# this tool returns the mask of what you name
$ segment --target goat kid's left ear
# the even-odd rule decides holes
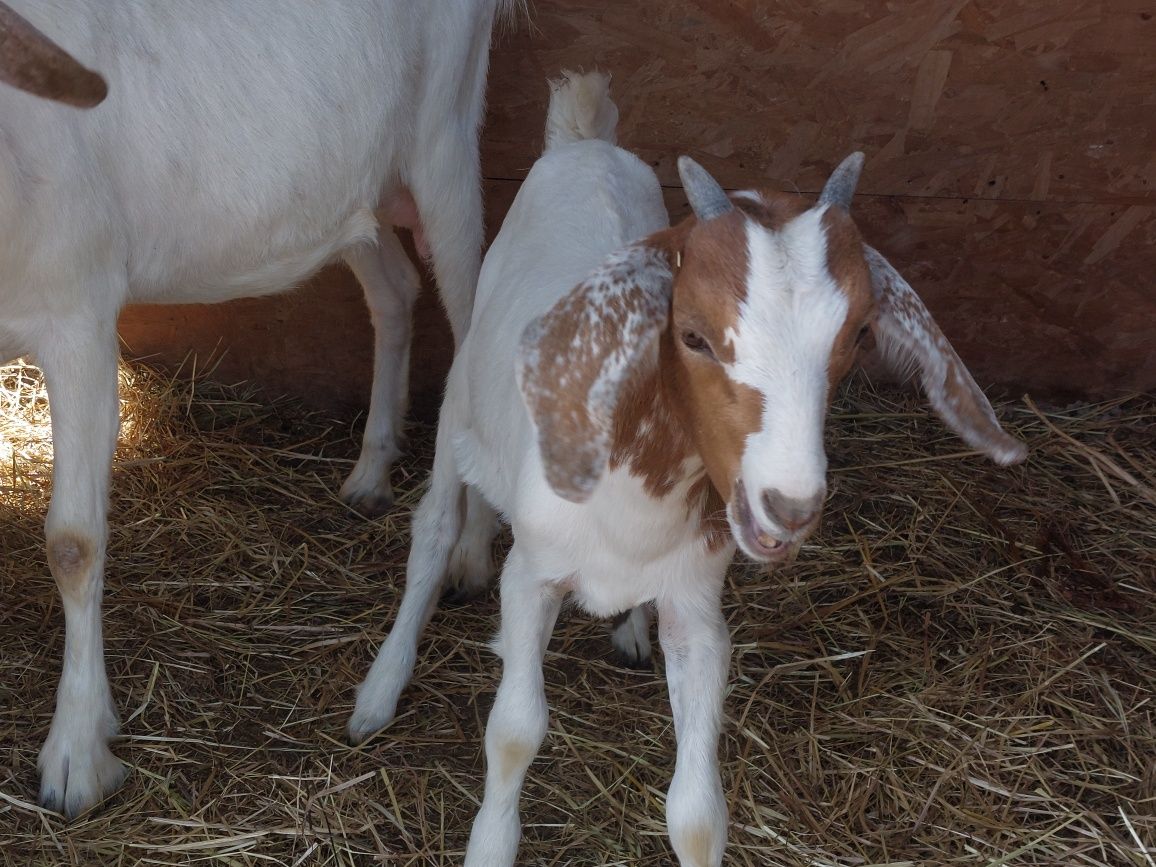
[[[878,312],[872,328],[885,360],[914,363],[918,369],[925,392],[933,408],[947,426],[970,446],[983,452],[996,463],[1004,466],[1022,462],[1028,455],[1026,444],[1002,430],[989,402],[912,287],[881,254],[870,246],[864,245],[864,255],[869,268],[871,285],[878,305]]]
[[[536,428],[546,479],[556,494],[574,503],[589,499],[608,462],[612,443],[614,416],[622,386],[647,365],[657,364],[658,338],[666,326],[669,313],[672,272],[669,250],[652,236],[610,256],[598,269],[525,329],[520,345],[517,369],[518,383]]]

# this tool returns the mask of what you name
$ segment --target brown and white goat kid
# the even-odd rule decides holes
[[[863,156],[855,154],[837,169],[814,207],[798,196],[757,189],[727,196],[701,167],[684,157],[678,167],[696,215],[669,229],[658,180],[642,161],[613,145],[616,113],[601,76],[567,76],[550,99],[546,152],[531,170],[483,264],[471,329],[451,372],[439,427],[431,485],[415,515],[405,594],[395,624],[359,693],[349,733],[358,742],[393,719],[399,694],[412,673],[418,637],[435,606],[466,515],[466,538],[486,516],[479,494],[511,522],[515,539],[501,576],[501,631],[494,644],[503,661],[503,676],[485,733],[486,793],[471,834],[466,865],[512,865],[520,836],[518,802],[522,781],[548,727],[541,661],[564,595],[571,594],[590,612],[606,617],[652,601],[656,606],[677,738],[677,761],[665,808],[672,845],[683,865],[719,865],[725,846],[727,815],[716,755],[730,642],[719,604],[724,575],[737,546],[757,562],[776,563],[814,527],[825,495],[824,419],[831,390],[851,368],[863,330],[916,360],[934,404],[950,427],[1001,464],[1022,459],[1025,447],[1000,429],[988,404],[911,289],[880,255],[863,245],[847,211]]]

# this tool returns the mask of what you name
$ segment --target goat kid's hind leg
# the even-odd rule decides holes
[[[392,506],[394,499],[389,477],[392,465],[401,452],[398,447],[408,395],[408,377],[413,305],[420,289],[419,275],[391,228],[383,225],[379,230],[379,246],[360,245],[346,253],[346,261],[363,288],[374,331],[374,369],[370,405],[358,461],[343,485],[340,494],[342,500],[362,513],[371,516],[384,512]]]
[[[494,645],[503,661],[502,679],[485,730],[486,776],[484,800],[472,828],[465,861],[466,867],[504,867],[515,863],[520,835],[519,799],[525,773],[540,747],[547,729],[548,716],[542,667],[545,650],[554,626],[564,593],[559,586],[539,581],[530,571],[516,542],[505,564],[500,582],[501,604],[501,628]]]
[[[615,657],[625,667],[642,670],[651,669],[653,662],[649,635],[650,615],[647,606],[637,606],[616,616],[612,621],[611,642]]]
[[[109,750],[108,739],[117,733],[118,721],[105,669],[101,614],[109,484],[119,420],[115,315],[100,323],[84,317],[52,322],[36,354],[48,386],[54,451],[53,491],[46,522],[48,562],[62,599],[66,630],[63,666],[51,728],[39,756],[41,804],[73,818],[94,805],[120,785],[127,771]]]
[[[496,571],[493,553],[493,543],[498,531],[498,520],[495,511],[478,491],[470,485],[466,487],[466,518],[464,528],[452,554],[449,569],[449,589],[446,601],[456,604],[468,601],[484,593],[491,583]]]
[[[687,600],[686,604],[660,603],[658,615],[660,641],[663,648],[677,741],[675,772],[668,793],[666,810],[669,836],[682,867],[717,867],[721,864],[726,841],[728,814],[720,777],[718,752],[723,696],[728,668],[730,640],[718,603],[704,606],[699,600]]]
[[[411,525],[411,544],[407,565],[405,590],[393,627],[381,647],[365,680],[359,688],[354,712],[348,726],[349,740],[357,745],[393,721],[401,693],[412,677],[420,638],[435,609],[446,578],[450,556],[461,532],[466,500],[453,453],[453,443],[457,414],[452,396],[443,403],[438,429],[435,456],[429,488],[416,509]]]

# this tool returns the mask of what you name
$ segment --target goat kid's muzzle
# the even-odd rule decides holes
[[[822,498],[817,498],[819,505],[802,521],[798,522],[789,530],[760,518],[752,507],[744,485],[741,479],[734,484],[731,501],[727,508],[727,517],[738,546],[753,560],[770,565],[777,565],[793,560],[800,546],[819,524]]]

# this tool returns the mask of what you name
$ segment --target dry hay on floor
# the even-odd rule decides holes
[[[1034,448],[1028,465],[1005,471],[964,453],[915,399],[854,384],[835,406],[830,432],[832,494],[823,528],[795,564],[770,577],[742,564],[733,568],[724,601],[735,644],[722,755],[732,819],[729,863],[741,865],[1148,865],[1156,842],[1156,615],[1156,401],[1141,398],[1038,415],[1026,403],[1005,404],[1001,414]],[[354,691],[395,610],[407,546],[407,520],[430,459],[430,430],[415,431],[412,456],[395,473],[402,497],[392,515],[371,522],[349,511],[335,497],[357,442],[351,427],[284,402],[265,406],[242,389],[175,383],[138,366],[124,373],[125,429],[115,471],[105,615],[109,672],[125,725],[116,752],[133,766],[126,787],[92,815],[69,825],[34,806],[36,753],[48,727],[63,638],[60,606],[42,552],[41,526],[49,476],[45,404],[33,369],[3,368],[0,497],[0,862],[14,865],[180,863],[319,865],[459,863],[482,784],[480,732],[499,669],[486,644],[498,621],[495,597],[438,613],[394,727],[361,749],[342,742]],[[525,786],[522,864],[658,864],[671,861],[664,835],[663,794],[672,768],[673,733],[661,675],[621,670],[610,661],[605,626],[571,610],[564,614],[546,661],[551,730]]]

